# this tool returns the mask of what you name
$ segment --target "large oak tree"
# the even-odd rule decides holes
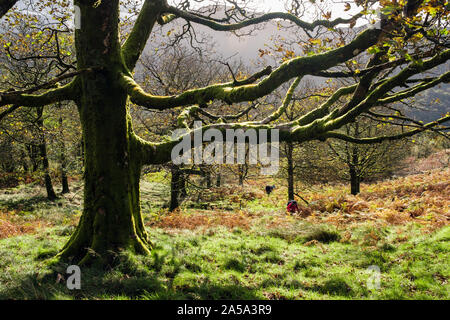
[[[373,108],[409,98],[429,88],[450,80],[450,72],[425,77],[417,76],[446,62],[450,57],[447,34],[428,31],[449,20],[445,1],[406,1],[405,5],[395,1],[380,1],[384,15],[377,25],[366,28],[349,41],[315,54],[303,55],[288,59],[275,68],[268,67],[246,79],[220,83],[167,96],[159,96],[143,90],[133,79],[133,72],[156,23],[169,24],[182,19],[190,26],[200,24],[219,32],[234,31],[276,19],[285,20],[306,32],[312,32],[318,28],[331,29],[343,24],[353,26],[355,22],[366,14],[373,1],[356,1],[362,12],[350,18],[331,20],[329,14],[311,23],[302,20],[296,15],[299,1],[294,0],[291,13],[250,14],[233,1],[225,1],[234,5],[223,18],[189,8],[189,1],[184,1],[177,7],[170,5],[163,0],[145,0],[128,38],[122,44],[119,34],[119,0],[75,0],[73,4],[79,7],[81,28],[75,30],[77,71],[65,74],[44,86],[13,92],[4,89],[0,94],[0,107],[5,106],[0,118],[20,107],[36,108],[66,100],[73,100],[77,105],[82,125],[85,169],[84,210],[77,229],[59,254],[61,258],[84,264],[95,263],[107,264],[116,253],[125,250],[146,254],[150,252],[151,246],[140,212],[139,183],[142,165],[170,162],[172,147],[180,141],[169,140],[157,143],[145,141],[135,134],[128,107],[128,101],[148,109],[163,110],[178,107],[187,107],[180,118],[180,123],[200,112],[213,101],[221,101],[230,104],[256,100],[271,93],[285,83],[294,80],[281,106],[273,113],[261,121],[230,123],[221,119],[204,127],[225,130],[229,128],[280,129],[280,140],[302,142],[317,139],[335,138],[358,143],[372,143],[409,136],[442,124],[450,119],[449,114],[431,123],[405,131],[400,135],[363,138],[351,137],[338,130]],[[283,113],[299,83],[308,75],[327,77],[346,77],[356,79],[356,83],[339,89],[321,105],[298,119],[284,123],[277,121]],[[383,45],[394,39],[401,39],[405,44],[412,43],[425,43],[418,52],[407,52],[403,56],[395,55]],[[367,66],[356,72],[341,72],[333,68],[363,54],[369,55]],[[2,15],[17,1],[0,0],[0,11]],[[59,86],[58,81],[73,78],[67,85]],[[347,103],[341,105],[339,98],[350,95]]]

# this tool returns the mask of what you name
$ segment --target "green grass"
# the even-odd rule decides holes
[[[58,273],[65,275],[66,265],[57,263],[52,265],[51,258],[67,240],[63,226],[49,229],[38,235],[27,235],[0,240],[0,299],[7,299],[449,299],[448,279],[450,275],[448,260],[450,228],[446,227],[431,235],[421,235],[419,226],[405,226],[413,240],[399,244],[391,243],[387,251],[385,244],[389,242],[389,236],[385,237],[383,246],[371,247],[357,242],[349,244],[333,241],[314,246],[305,246],[304,241],[290,241],[277,236],[270,236],[258,229],[237,234],[223,228],[204,234],[185,231],[172,234],[160,229],[149,230],[153,242],[156,246],[149,257],[124,255],[118,256],[118,266],[112,270],[82,269],[82,290],[69,291],[64,282],[56,283]],[[381,289],[369,291],[366,284],[370,274],[366,268],[376,264],[381,270]],[[398,231],[388,228],[389,233]],[[362,236],[365,230],[358,230]]]

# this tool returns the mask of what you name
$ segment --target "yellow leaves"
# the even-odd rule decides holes
[[[286,60],[287,60],[291,59],[295,57],[295,53],[294,52],[290,50],[286,50],[286,52],[284,58]]]
[[[349,11],[351,9],[351,5],[349,3],[345,3],[345,6],[344,11]]]
[[[391,62],[396,60],[396,57],[394,56],[390,56],[389,59],[390,63]]]
[[[414,41],[418,41],[422,39],[423,39],[423,34],[421,33],[416,33],[412,36],[412,40]]]
[[[309,39],[309,42],[314,45],[321,45],[322,43],[321,39],[317,38],[311,38],[313,39]]]
[[[277,46],[276,50],[277,52],[281,52],[285,49],[283,49],[283,45],[279,45],[281,46]]]

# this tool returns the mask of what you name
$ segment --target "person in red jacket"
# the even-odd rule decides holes
[[[287,204],[287,211],[292,214],[293,213],[299,212],[299,210],[297,202],[294,200],[290,200]]]

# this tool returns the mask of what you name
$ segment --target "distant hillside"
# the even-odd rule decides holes
[[[195,25],[196,31],[198,35],[204,35],[213,46],[213,53],[222,58],[227,58],[231,57],[236,60],[241,60],[248,65],[249,68],[260,69],[263,62],[259,57],[259,49],[264,49],[268,45],[273,44],[273,39],[279,38],[292,39],[294,36],[300,38],[306,36],[300,32],[297,34],[293,34],[294,29],[290,29],[278,28],[276,22],[272,21],[262,25],[260,29],[253,31],[252,36],[244,37],[239,37],[233,33],[225,32],[218,32],[200,25]],[[415,98],[421,109],[406,110],[408,115],[425,122],[435,120],[450,111],[450,84],[443,84],[435,88],[428,90]],[[168,26],[164,26],[156,36],[154,40],[149,42],[146,51],[150,53],[163,42],[167,42],[169,38],[167,34],[169,30],[174,29],[181,28],[183,21],[179,20]],[[450,70],[450,63],[437,68],[441,73]],[[318,85],[326,80],[322,78],[315,78],[314,80]],[[242,30],[242,33],[252,29],[247,28]],[[365,27],[359,27],[360,31]]]

